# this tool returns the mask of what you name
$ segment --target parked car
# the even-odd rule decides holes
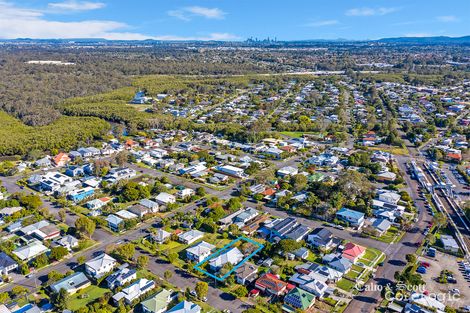
[[[421,264],[420,262],[421,266],[426,267],[424,268],[429,268],[430,267],[430,263],[426,262],[421,262]]]
[[[460,295],[460,290],[456,288],[454,288],[450,290],[450,293],[456,295]]]
[[[416,271],[418,273],[422,274],[426,274],[426,268],[422,266],[421,266],[417,268]]]

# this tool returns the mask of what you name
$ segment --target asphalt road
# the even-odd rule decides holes
[[[415,243],[423,240],[424,238],[422,231],[432,219],[428,212],[424,207],[424,203],[420,198],[418,191],[418,182],[410,178],[406,171],[405,163],[410,161],[409,157],[399,156],[395,156],[401,171],[406,174],[404,176],[407,186],[407,190],[419,209],[420,213],[418,217],[418,221],[414,226],[414,230],[406,233],[399,243],[391,244],[383,251],[387,256],[384,266],[378,268],[373,279],[366,284],[373,288],[366,288],[372,291],[365,291],[355,296],[345,311],[347,313],[367,313],[374,312],[376,307],[380,304],[381,296],[381,292],[372,286],[377,285],[385,286],[394,281],[394,275],[396,271],[401,271],[406,263],[406,254],[415,254],[417,249]]]
[[[109,246],[121,240],[127,240],[132,241],[143,236],[142,230],[147,228],[151,225],[143,223],[135,229],[119,235],[111,234],[104,230],[98,228],[92,238],[100,243],[95,246],[68,259],[58,262],[40,270],[29,278],[17,275],[15,283],[0,287],[0,291],[10,290],[16,284],[22,285],[33,291],[47,279],[47,274],[53,270],[64,273],[74,268],[77,264],[78,256],[84,256],[87,260],[106,250]],[[334,235],[368,247],[372,247],[383,251],[387,256],[387,261],[385,265],[377,270],[375,282],[382,284],[392,281],[395,271],[400,270],[404,263],[406,254],[416,252],[416,247],[412,244],[422,238],[421,233],[407,233],[399,244],[389,244],[362,237],[355,233],[328,227]],[[149,270],[162,277],[165,270],[170,270],[173,274],[170,282],[183,290],[188,286],[193,288],[198,279],[169,264],[151,257],[149,265]],[[233,312],[240,312],[246,309],[246,304],[221,291],[214,286],[210,286],[208,298],[210,305],[220,310],[229,309]],[[380,293],[364,293],[354,298],[352,304],[348,307],[347,312],[371,312],[380,298]],[[198,188],[199,184],[171,174],[163,173],[154,169],[144,168],[133,165],[129,166],[141,173],[156,177],[167,176],[173,184],[183,185],[192,188]],[[1,180],[10,193],[25,191],[15,184],[22,176],[13,176]],[[223,199],[228,199],[234,189],[216,190],[204,186],[209,193]],[[312,228],[323,226],[321,222],[308,219],[298,216],[299,222]],[[276,168],[291,165],[295,165],[298,161],[298,157],[282,161],[273,161]],[[284,217],[290,216],[287,212],[264,206],[265,211],[277,216]],[[405,177],[411,189],[410,194],[414,200],[418,198],[416,191],[416,183]],[[60,208],[53,205],[42,196],[45,206],[56,216]],[[77,217],[73,212],[67,212],[66,224],[72,225]],[[195,209],[196,205],[188,205],[179,209],[187,214]],[[419,226],[425,226],[426,210],[421,210]],[[246,206],[253,206],[252,202],[247,202]],[[402,166],[404,161],[402,160],[398,162]]]

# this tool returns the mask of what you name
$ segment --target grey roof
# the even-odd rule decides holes
[[[0,269],[9,267],[13,265],[18,264],[12,258],[5,253],[4,252],[0,252]]]
[[[200,306],[192,302],[184,300],[176,305],[172,308],[165,312],[170,313],[199,313],[201,310]]]
[[[64,290],[68,291],[71,289],[77,289],[84,285],[88,284],[90,282],[83,272],[77,272],[73,274],[60,280],[54,284],[50,287],[52,291],[57,293],[58,292],[62,289],[66,289]]]
[[[375,219],[373,223],[372,222],[372,226],[380,231],[387,231],[391,226],[390,220],[384,219],[378,218],[380,219]]]
[[[209,261],[210,266],[214,268],[219,268],[223,266],[228,263],[232,263],[230,264],[235,265],[237,264],[242,260],[244,256],[243,255],[238,248],[231,248],[231,249],[224,253],[210,260]]]

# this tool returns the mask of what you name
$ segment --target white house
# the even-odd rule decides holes
[[[179,190],[176,195],[179,199],[182,199],[193,196],[195,193],[195,191],[193,189],[189,188],[186,188]]]
[[[193,246],[186,249],[186,256],[188,260],[198,263],[202,261],[206,258],[211,255],[212,252],[215,248],[215,246],[204,241],[202,241],[197,244]]]
[[[229,263],[233,265],[236,265],[242,261],[244,257],[243,253],[237,248],[232,248],[226,252],[221,254],[216,257],[209,260],[209,265],[212,271],[219,271],[225,264]]]
[[[281,177],[289,176],[293,176],[297,174],[299,172],[297,168],[290,166],[286,166],[282,168],[281,168],[277,171],[277,175]]]
[[[246,176],[243,169],[229,165],[225,165],[223,166],[218,166],[214,169],[217,171],[229,176],[233,176],[236,177],[241,178]]]
[[[155,199],[158,204],[162,205],[166,205],[177,202],[176,201],[176,197],[175,196],[165,192],[163,192],[158,195],[157,195],[156,199]]]
[[[378,195],[378,200],[388,203],[393,204],[397,204],[401,197],[398,193],[392,192],[384,192],[379,194]]]
[[[34,241],[27,245],[23,247],[17,248],[17,249],[13,251],[13,254],[21,260],[26,262],[31,260],[40,255],[49,251],[49,248],[48,248],[42,244],[37,240],[34,240]]]
[[[70,235],[67,235],[61,238],[56,241],[57,244],[66,248],[70,251],[79,245],[79,240],[76,238]]]
[[[104,253],[99,256],[85,263],[85,267],[86,273],[93,277],[97,279],[112,271],[115,266],[117,265],[117,261],[113,258],[105,253]]]
[[[146,293],[155,288],[155,283],[153,280],[149,280],[144,278],[141,278],[133,283],[127,287],[123,288],[120,292],[117,293],[112,297],[115,303],[118,303],[122,299],[124,299],[124,302],[129,305],[133,303],[133,301],[137,299]]]
[[[179,234],[178,237],[179,241],[185,244],[191,244],[198,240],[203,238],[204,234],[204,233],[198,230],[193,229],[183,233]]]

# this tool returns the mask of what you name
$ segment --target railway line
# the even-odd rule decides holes
[[[433,200],[438,210],[446,215],[451,225],[455,230],[455,235],[466,257],[470,257],[470,252],[468,247],[470,247],[470,222],[458,205],[452,198],[448,191],[444,188],[440,186],[444,186],[440,179],[433,171],[433,170],[427,162],[423,164],[425,170],[422,177],[425,187],[431,194]],[[437,188],[432,186],[438,186]]]

